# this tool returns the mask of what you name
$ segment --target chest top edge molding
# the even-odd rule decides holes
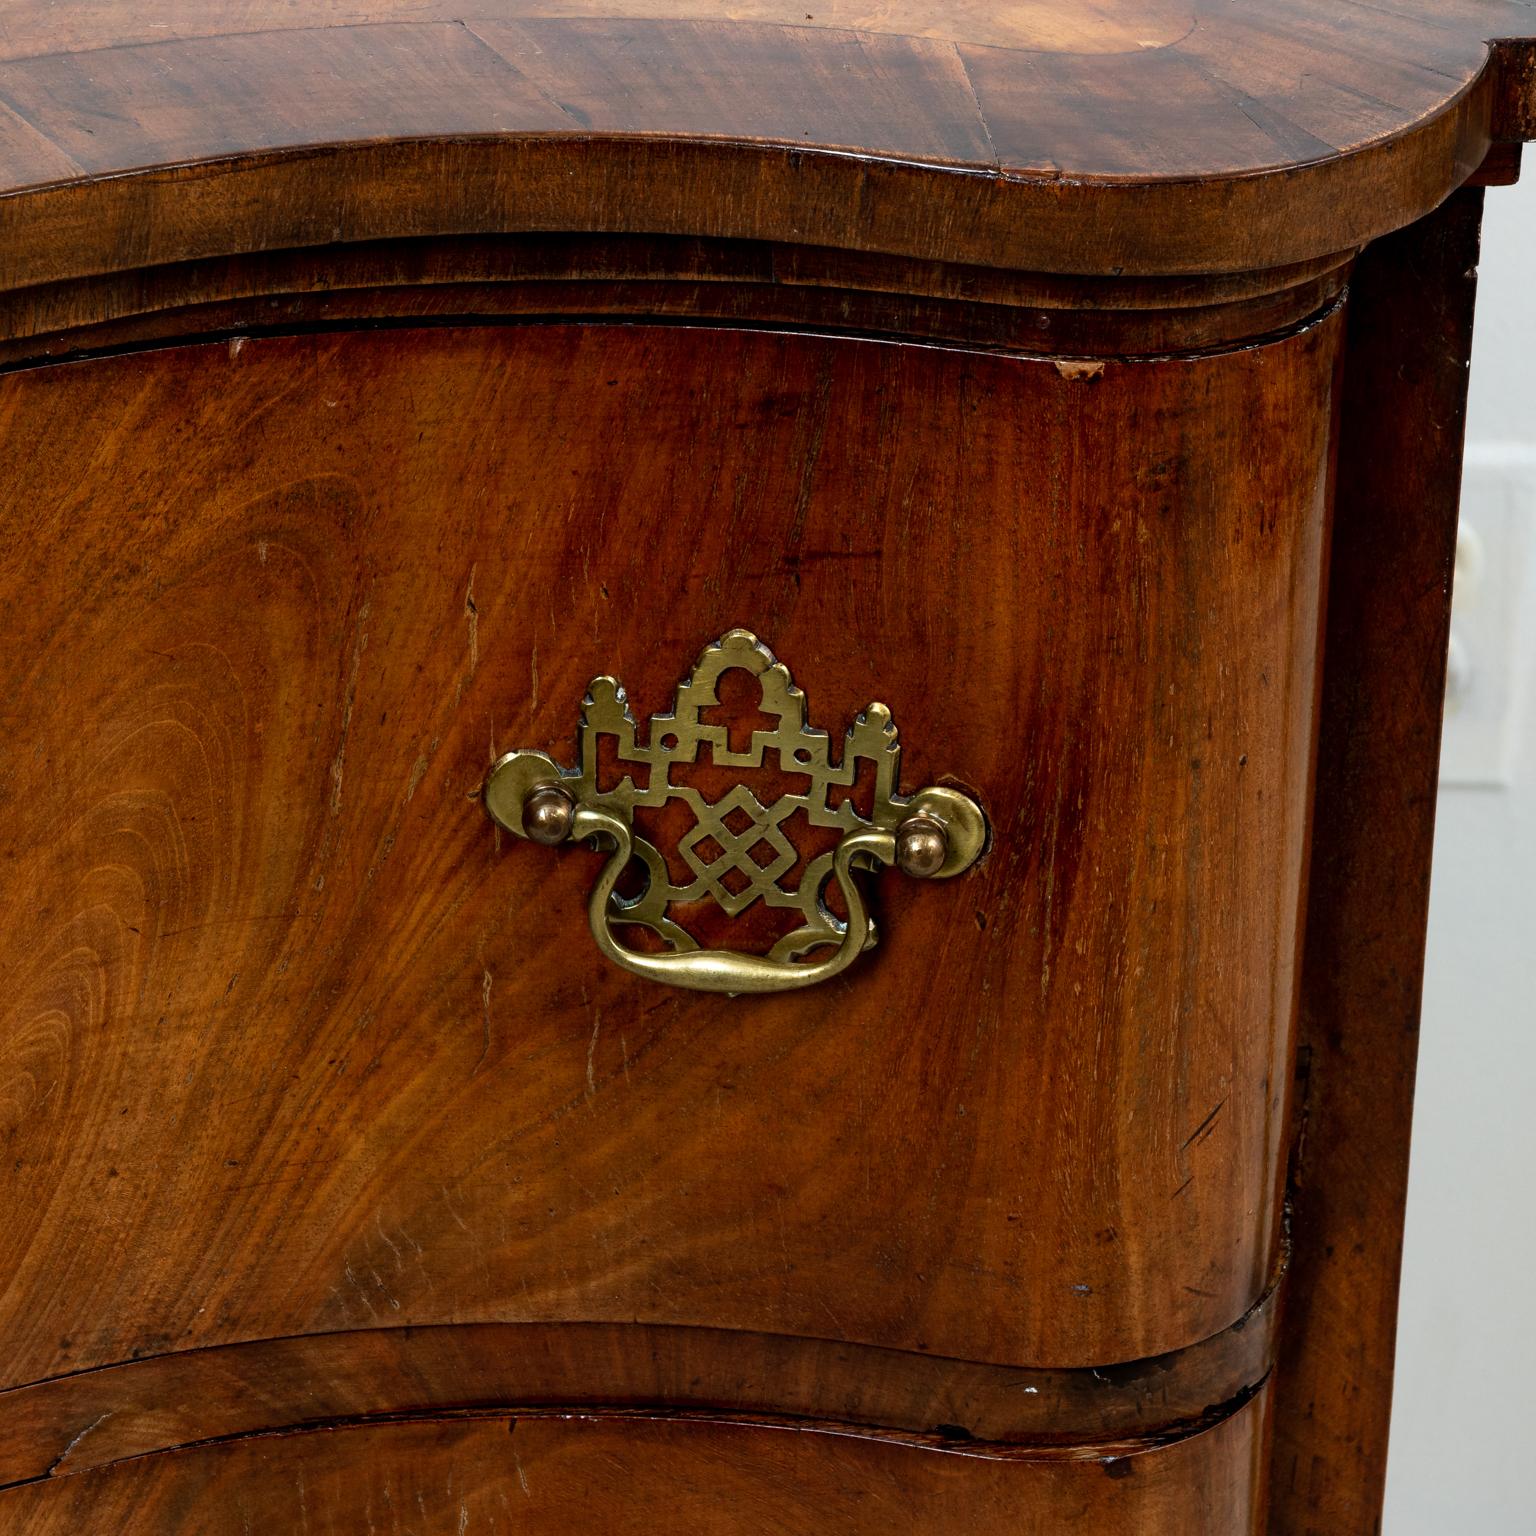
[[[1155,277],[1261,271],[1350,251],[1433,210],[1501,145],[1536,133],[1536,0],[1409,0],[1393,9],[1302,0],[1278,10],[1260,0],[1126,0],[1108,7],[1053,0],[1026,7],[837,0],[808,14],[779,0],[475,0],[467,9],[438,0],[251,0],[234,19],[162,1],[97,0],[62,11],[39,0],[12,0],[0,34],[0,290],[235,254],[394,238],[562,232],[782,241],[861,253],[1065,275]]]

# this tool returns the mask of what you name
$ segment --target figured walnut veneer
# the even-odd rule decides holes
[[[34,599],[14,616],[5,683],[11,734],[32,744],[13,766],[5,868],[34,898],[6,933],[15,1244],[1,1323],[11,1384],[159,1350],[381,1323],[607,1317],[815,1334],[1002,1363],[1094,1367],[1198,1343],[1250,1309],[1276,1268],[1288,1042],[1294,992],[1324,508],[1326,415],[1338,316],[1292,339],[1208,361],[1065,375],[1051,364],[785,337],[548,327],[248,342],[13,374],[0,388],[9,561]],[[607,655],[652,707],[671,699],[677,661],[648,636],[720,633],[734,616],[773,636],[833,729],[867,702],[867,677],[923,729],[908,766],[956,759],[993,818],[994,854],[936,901],[898,883],[882,894],[893,943],[859,984],[750,1006],[648,991],[595,961],[581,919],[592,860],[500,844],[463,802],[502,745],[564,738],[601,636],[624,614],[639,627]],[[107,452],[82,479],[74,443],[148,441],[156,421],[182,421],[191,452],[175,474]],[[1246,431],[1192,448],[1182,422],[1215,399]],[[669,509],[660,544],[635,542],[632,527],[660,499]],[[975,699],[1019,700],[1019,710],[978,716]]]
[[[1040,1533],[1133,1536],[1374,1536],[1378,1529],[1478,212],[1536,125],[1530,0],[918,4],[546,0],[0,5],[0,880],[0,1529],[36,1536],[331,1530]],[[606,855],[504,838],[481,804],[488,766],[514,746],[566,756],[589,679],[622,677],[638,719],[663,709],[703,645],[745,627],[774,649],[835,741],[873,697],[903,724],[903,786],[950,783],[986,806],[991,836],[977,865],[941,888],[891,877],[880,893],[881,945],[841,977],[777,998],[684,994],[606,965],[587,936],[586,895]],[[736,668],[712,706],[727,740],[764,716]],[[699,942],[731,946],[752,913],[699,897]],[[689,782],[711,806],[732,787],[701,752]]]

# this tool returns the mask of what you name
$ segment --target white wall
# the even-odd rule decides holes
[[[1504,786],[1443,785],[1439,805],[1384,1536],[1532,1536],[1536,1529],[1536,696],[1536,256],[1536,158],[1528,150],[1526,183],[1488,191],[1472,374],[1468,480],[1463,502],[1463,527],[1507,522],[1480,578],[1497,586],[1508,576],[1514,623],[1505,627],[1506,656],[1488,639],[1469,667],[1470,700],[1496,686],[1504,663],[1516,716],[1508,737]]]

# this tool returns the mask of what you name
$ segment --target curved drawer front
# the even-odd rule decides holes
[[[5,927],[0,1113],[7,1137],[0,1312],[7,1385],[210,1344],[360,1328],[466,1322],[644,1321],[817,1337],[1002,1364],[1079,1368],[1180,1349],[1227,1328],[1257,1301],[1274,1273],[1338,317],[1276,342],[1198,359],[1084,365],[785,334],[595,324],[402,330],[194,345],[14,374],[0,381],[6,738],[0,846],[8,887],[31,893]],[[476,800],[490,761],[516,746],[568,763],[589,679],[619,677],[638,721],[665,710],[704,645],[741,626],[773,647],[834,742],[874,698],[902,724],[905,788],[950,781],[986,807],[992,841],[974,868],[946,883],[884,879],[880,946],[823,987],[755,998],[680,992],[607,965],[590,942],[585,906],[602,854],[537,847],[499,833]]]
[[[1045,1536],[1066,1530],[1165,1536],[1231,1536],[1250,1529],[1264,1438],[1264,1405],[1257,1400],[1215,1428],[1166,1448],[1094,1459],[998,1459],[912,1448],[897,1443],[746,1425],[581,1416],[518,1418],[492,1414],[327,1430],[223,1443],[0,1493],[0,1514],[9,1536],[58,1536],[101,1527],[130,1536],[200,1536],[211,1531],[477,1532],[545,1536],[600,1530],[613,1536],[642,1536],[659,1528],[702,1536],[751,1536],[767,1530],[787,1536],[885,1536],[895,1528],[951,1536],[998,1530]]]

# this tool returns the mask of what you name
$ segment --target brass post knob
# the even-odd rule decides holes
[[[944,825],[933,817],[917,815],[906,818],[896,829],[896,862],[902,872],[912,878],[929,879],[938,875],[948,861],[949,849],[948,835]]]
[[[533,842],[548,846],[557,845],[566,840],[570,832],[576,806],[570,795],[554,783],[542,783],[533,787],[523,802],[523,826],[526,836]]]

